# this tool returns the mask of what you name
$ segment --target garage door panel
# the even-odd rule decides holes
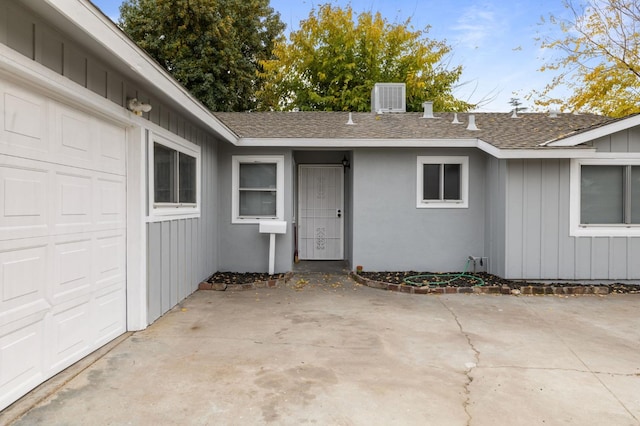
[[[124,175],[126,164],[125,160],[126,150],[126,132],[124,128],[106,123],[100,123],[98,129],[100,145],[99,155],[100,167],[99,169],[105,172]]]
[[[91,302],[89,295],[84,297],[80,297],[53,308],[48,333],[49,346],[50,350],[49,357],[52,372],[57,372],[89,353],[91,338],[90,332],[92,327],[90,310]]]
[[[125,280],[126,270],[125,255],[126,245],[126,241],[124,233],[96,238],[96,248],[94,252],[96,255],[95,263],[96,267],[96,292],[103,288],[109,286],[117,282],[121,282]]]
[[[57,110],[56,122],[59,126],[55,150],[61,157],[60,162],[63,164],[74,164],[79,159],[78,165],[83,165],[86,167],[91,167],[92,157],[92,141],[95,137],[93,133],[91,117],[65,108],[58,107]]]
[[[46,245],[22,248],[4,252],[0,252],[0,315],[9,313],[19,307],[26,307],[30,304],[46,297],[45,289],[47,266],[47,249]]]
[[[97,334],[95,337],[95,345],[100,346],[112,340],[126,331],[126,325],[124,320],[126,311],[125,294],[125,282],[123,281],[113,285],[106,289],[99,295],[95,299],[95,304],[92,312],[96,326]]]
[[[55,242],[53,250],[53,281],[51,287],[53,304],[57,304],[84,295],[90,294],[92,290],[92,242],[90,238],[85,240],[75,241]]]
[[[41,382],[45,379],[43,372],[44,358],[41,343],[44,337],[44,323],[41,317],[39,320],[27,324],[5,335],[0,335],[0,406],[4,407]]]
[[[66,233],[81,232],[89,230],[92,223],[92,203],[86,201],[92,200],[92,180],[90,175],[68,174],[60,172],[56,172],[55,183],[55,192],[56,196],[54,202],[55,216],[55,234],[61,234]]]
[[[96,221],[97,229],[109,229],[124,228],[126,221],[126,183],[124,177],[115,176],[110,178],[100,177],[96,177],[96,189],[95,194],[97,198],[95,205],[98,207]]]
[[[41,157],[49,151],[47,132],[48,119],[47,115],[48,105],[46,98],[38,96],[14,86],[2,85],[0,93],[0,129],[0,145],[5,145],[3,151],[8,151],[13,154],[18,154]]]
[[[11,239],[28,237],[43,236],[48,234],[49,230],[47,208],[47,190],[49,174],[45,169],[28,168],[6,165],[0,165],[0,239]]]

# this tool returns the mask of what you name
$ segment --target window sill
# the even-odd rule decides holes
[[[276,217],[239,217],[232,219],[232,224],[259,224],[260,222],[269,221],[280,221],[284,220],[284,218]]]
[[[571,230],[570,235],[576,237],[640,237],[640,225],[624,225],[579,225],[577,228],[575,227]]]
[[[196,204],[190,207],[187,205],[167,204],[169,205],[156,204],[149,214],[146,220],[148,222],[155,222],[182,219],[187,219],[200,218],[200,211]]]
[[[196,203],[155,203],[153,206],[155,210],[162,209],[169,209],[167,210],[174,209],[183,208],[196,209],[197,205]]]
[[[458,208],[468,208],[468,203],[463,201],[458,202],[424,202],[416,204],[416,208],[420,208],[424,209],[435,208],[445,209]]]

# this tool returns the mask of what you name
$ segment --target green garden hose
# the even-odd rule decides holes
[[[435,286],[445,286],[460,278],[469,278],[476,282],[475,286],[482,286],[486,282],[481,278],[467,273],[467,272],[471,259],[468,259],[463,272],[461,273],[441,273],[423,274],[411,276],[404,278],[403,281],[406,284],[416,286],[434,285]],[[431,279],[436,278],[435,281]]]

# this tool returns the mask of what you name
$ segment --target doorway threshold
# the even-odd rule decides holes
[[[295,264],[294,262],[292,270],[295,273],[316,273],[339,274],[348,274],[350,271],[349,262],[345,260],[302,260]]]

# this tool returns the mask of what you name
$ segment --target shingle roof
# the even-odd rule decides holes
[[[479,139],[501,149],[525,149],[538,148],[541,143],[573,135],[579,132],[615,121],[610,118],[591,114],[559,114],[555,119],[544,113],[530,113],[520,114],[518,118],[511,118],[511,113],[474,113],[478,131],[467,130],[468,113],[458,113],[458,118],[463,124],[451,124],[454,113],[435,113],[435,119],[422,119],[422,113],[400,113],[390,114],[352,113],[354,125],[347,125],[349,112],[263,112],[235,113],[215,112],[215,116],[219,119],[241,138],[308,139],[422,139],[426,140],[439,139]]]

